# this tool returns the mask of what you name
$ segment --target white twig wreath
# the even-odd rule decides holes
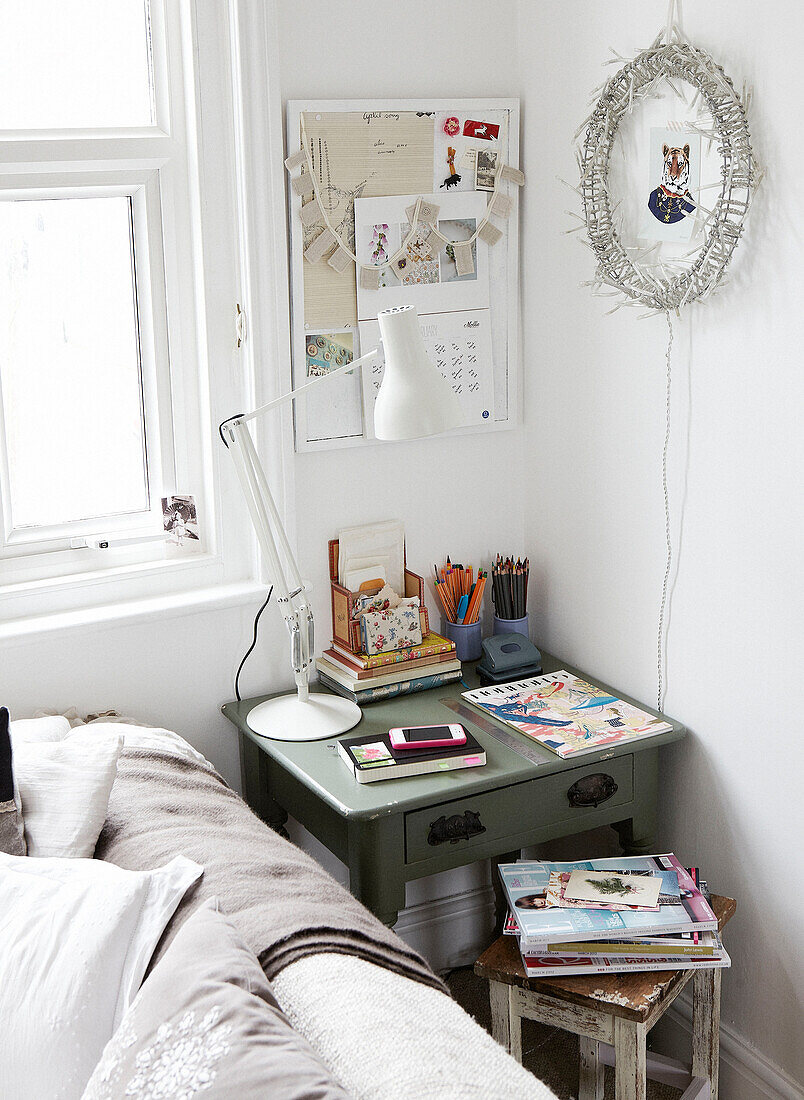
[[[756,174],[744,102],[723,70],[711,57],[682,39],[671,41],[671,21],[665,41],[664,31],[650,47],[631,60],[608,81],[592,113],[579,132],[586,132],[579,147],[580,187],[588,241],[599,263],[593,288],[605,284],[623,293],[628,301],[620,304],[642,304],[654,311],[678,311],[681,306],[709,295],[720,284],[740,236],[756,183]],[[620,121],[664,82],[673,87],[672,80],[683,80],[694,86],[712,117],[712,130],[690,127],[718,144],[722,162],[719,198],[702,223],[706,239],[689,268],[679,272],[676,265],[653,265],[650,270],[628,255],[615,226],[608,182],[609,164]]]

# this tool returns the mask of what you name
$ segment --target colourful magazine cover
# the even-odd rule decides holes
[[[523,953],[531,947],[553,942],[566,942],[599,939],[624,939],[688,931],[717,931],[717,919],[687,871],[671,853],[644,857],[615,857],[585,861],[563,862],[524,861],[500,865],[499,870],[510,908],[519,926]],[[659,874],[671,872],[662,888],[662,893],[670,893],[676,879],[682,905],[660,905],[658,912],[554,908],[546,908],[546,894],[551,873],[575,870],[639,870]]]
[[[669,731],[672,725],[564,670],[558,672],[502,685],[495,685],[462,693],[464,698],[506,724],[538,741],[562,758],[637,737]]]

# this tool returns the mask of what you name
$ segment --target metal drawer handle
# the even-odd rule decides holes
[[[435,846],[448,841],[453,844],[463,839],[467,840],[471,837],[485,832],[486,828],[481,824],[479,812],[466,811],[463,815],[442,816],[431,824],[428,836],[428,844]]]
[[[596,807],[610,798],[617,792],[618,786],[612,776],[602,773],[595,773],[581,778],[568,789],[567,794],[570,805],[574,807],[592,806]]]

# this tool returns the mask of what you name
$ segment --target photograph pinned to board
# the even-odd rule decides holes
[[[700,186],[701,152],[701,135],[653,127],[650,130],[649,153],[649,178],[647,183],[641,237],[648,240],[685,242],[691,239],[696,226],[697,196]]]
[[[467,426],[482,425],[491,415],[493,396],[493,380],[489,366],[492,355],[491,321],[489,309],[476,309],[418,316],[427,355],[449,383],[459,399]],[[366,431],[374,438],[374,404],[383,377],[384,357],[380,348],[380,355],[373,361],[363,365],[363,396]],[[365,348],[378,346],[380,339],[379,322],[372,320],[359,322],[360,339]]]
[[[494,190],[498,159],[498,151],[490,149],[477,149],[475,159],[475,190],[489,192]]]
[[[409,243],[401,270],[388,263],[407,235],[410,217],[404,211],[420,197],[433,196],[443,218],[478,226],[494,193],[476,189],[476,150],[497,152],[500,162],[516,167],[519,162],[519,105],[517,99],[387,100],[295,100],[287,104],[287,140],[291,245],[293,385],[298,387],[308,376],[306,349],[309,338],[353,332],[354,356],[377,344],[358,341],[358,321],[374,320],[358,313],[359,271],[348,255],[356,246],[355,209],[361,201],[390,195],[407,198],[399,217],[391,220],[382,212],[372,224],[362,263],[377,270],[377,277],[367,271],[363,282],[375,292],[453,293],[485,284],[485,297],[466,308],[492,310],[493,326],[487,318],[478,318],[480,348],[490,338],[491,389],[469,430],[501,430],[515,424],[517,388],[514,381],[518,366],[518,275],[517,188],[507,177],[498,182],[498,193],[512,202],[510,215],[496,216],[489,222],[489,231],[476,248],[459,250],[460,273],[444,243],[426,232],[426,218],[420,218],[421,229]],[[362,386],[349,376],[299,398],[293,412],[297,452],[351,446],[373,439],[373,423],[364,419]],[[481,197],[480,213],[460,210],[453,216],[451,200],[464,193]],[[319,252],[330,229],[336,241],[317,263],[303,256],[319,240]],[[436,301],[426,311],[434,318],[464,306]],[[480,389],[485,391],[488,380],[481,378]],[[330,395],[340,390],[334,406]],[[453,175],[449,188],[440,186]]]
[[[361,399],[361,377],[359,368],[353,374],[349,373],[308,391],[297,399],[298,412],[305,417],[308,427],[314,425],[321,438],[336,438],[362,435],[362,417],[359,410]],[[307,333],[305,339],[306,378],[321,377],[358,357],[359,337],[355,327],[336,331]]]

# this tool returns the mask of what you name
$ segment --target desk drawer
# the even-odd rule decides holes
[[[628,755],[546,776],[463,799],[450,801],[407,813],[405,819],[406,864],[412,864],[428,860],[459,845],[464,849],[479,848],[491,841],[517,837],[545,826],[570,820],[574,822],[595,815],[599,807],[614,808],[631,802],[633,797],[633,755]],[[586,778],[592,776],[603,776],[599,784]]]

